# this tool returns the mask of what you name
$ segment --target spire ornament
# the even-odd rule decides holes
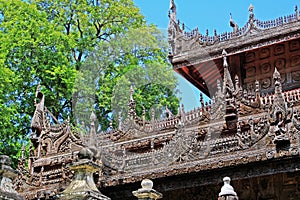
[[[254,6],[251,4],[250,4],[248,9],[251,15],[252,13],[253,15]]]
[[[170,18],[171,18],[175,19],[176,22],[176,7],[176,6],[174,2],[174,0],[170,0],[170,9],[169,7],[171,13],[172,12],[171,14],[170,12]]]
[[[250,29],[255,27],[254,21],[255,22],[253,10],[254,10],[254,7],[251,3],[248,9],[249,11],[249,19],[248,23],[250,24]]]
[[[132,84],[130,87],[130,98],[128,104],[128,116],[132,119],[134,119],[136,115],[135,108],[136,108],[136,104],[133,96],[134,90]]]
[[[223,62],[223,66],[227,68],[228,67],[227,58],[227,53],[224,48],[222,52]]]
[[[177,25],[176,9],[176,6],[174,2],[174,0],[170,0],[170,6],[168,16],[169,16],[168,33],[168,41],[170,46],[169,53],[171,56],[174,53],[175,49],[175,41],[177,32],[180,28],[179,26],[179,22]]]
[[[222,52],[223,61],[224,73],[223,90],[223,95],[227,95],[225,94],[229,92],[228,91],[233,94],[234,90],[234,87],[231,77],[228,67],[229,67],[227,60],[227,53],[224,48]]]
[[[95,124],[97,118],[94,112],[92,112],[90,118],[91,122],[90,129],[90,144],[91,146],[95,146],[96,131]]]
[[[237,23],[233,20],[232,15],[230,12],[230,25],[233,29],[233,32],[236,34],[238,31],[239,27]]]

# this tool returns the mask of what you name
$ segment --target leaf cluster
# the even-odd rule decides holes
[[[69,116],[74,124],[86,121],[92,110],[96,112],[102,130],[108,129],[110,119],[116,121],[116,115],[120,110],[125,116],[130,84],[135,86],[134,96],[137,103],[136,112],[141,115],[143,109],[150,110],[154,105],[158,107],[167,106],[176,113],[178,101],[175,95],[176,80],[167,59],[167,47],[163,35],[153,26],[147,26],[143,17],[135,6],[132,0],[0,0],[0,121],[1,139],[0,154],[14,155],[16,162],[16,157],[20,155],[20,146],[29,144],[30,121],[34,111],[34,96],[37,85],[41,83],[43,92],[46,97],[45,105],[60,122]]]

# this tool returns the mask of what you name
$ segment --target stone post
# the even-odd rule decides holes
[[[16,192],[14,188],[13,181],[17,176],[18,175],[16,171],[15,170],[11,168],[11,160],[8,156],[4,155],[0,155],[0,199],[15,200],[23,200],[23,197],[22,197]]]
[[[224,184],[221,189],[221,192],[219,194],[218,200],[238,200],[238,197],[232,186],[230,184],[230,179],[229,177],[225,177],[223,178]]]
[[[138,198],[138,200],[156,200],[162,198],[162,194],[153,189],[153,183],[152,181],[148,179],[144,179],[141,183],[142,188],[141,188],[136,191],[134,191],[132,192],[134,196]]]
[[[110,198],[102,194],[97,188],[92,175],[102,167],[92,161],[93,154],[91,150],[87,148],[83,148],[78,155],[79,160],[73,163],[68,167],[75,172],[73,179],[69,186],[61,193],[55,197],[62,200],[84,200],[88,199],[89,200],[110,200]]]

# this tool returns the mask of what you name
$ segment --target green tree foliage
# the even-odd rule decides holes
[[[77,79],[76,87],[79,92],[80,100],[77,108],[75,108],[77,117],[86,122],[91,112],[88,108],[93,108],[92,105],[96,105],[96,111],[99,121],[101,121],[101,129],[106,130],[109,125],[108,118],[116,122],[121,112],[124,119],[128,111],[128,106],[130,90],[130,86],[134,86],[134,98],[136,102],[136,111],[140,117],[145,109],[146,118],[150,119],[151,114],[150,110],[155,108],[156,118],[159,118],[166,106],[176,115],[179,101],[175,94],[177,81],[167,59],[167,43],[162,33],[153,26],[143,26],[138,28],[132,28],[125,32],[120,34],[108,43],[99,43],[96,50],[91,53],[83,66],[84,70],[81,71],[82,79]],[[96,96],[92,95],[96,93]]]
[[[20,143],[26,141],[30,128],[30,119],[34,110],[33,101],[36,87],[39,82],[42,86],[42,90],[46,96],[46,106],[59,121],[69,116],[74,119],[73,114],[79,113],[83,99],[87,95],[92,95],[96,101],[90,105],[95,109],[102,128],[108,128],[108,121],[117,109],[114,109],[115,102],[119,105],[126,105],[125,100],[116,101],[114,94],[118,90],[125,94],[125,89],[116,89],[122,80],[128,83],[123,85],[135,84],[132,77],[136,76],[143,77],[146,84],[138,85],[135,94],[137,105],[137,112],[141,114],[141,106],[148,110],[153,104],[166,105],[175,111],[179,100],[174,96],[174,91],[176,82],[166,59],[166,47],[161,36],[154,27],[147,27],[142,16],[131,0],[12,0],[0,0],[0,76],[0,122],[1,138],[0,153],[18,156],[20,151]],[[84,92],[77,84],[83,81],[86,85],[91,84],[96,88]],[[157,82],[155,74],[162,73],[168,75],[164,82]],[[102,61],[95,60],[93,64],[92,57],[97,54],[101,55]]]
[[[15,99],[13,95],[14,91],[14,87],[15,79],[14,73],[9,69],[4,67],[3,63],[3,59],[1,59],[0,70],[0,128],[1,132],[0,136],[1,140],[0,150],[0,154],[6,154],[11,155],[12,159],[16,160],[20,155],[19,151],[21,148],[21,144],[19,141],[23,139],[22,135],[20,134],[18,128],[22,126],[13,126],[12,123],[22,123],[23,121],[22,116],[17,113],[17,106],[15,103]]]

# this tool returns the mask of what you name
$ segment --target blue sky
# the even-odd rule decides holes
[[[177,18],[185,24],[186,30],[193,29],[197,27],[203,35],[208,28],[210,36],[216,28],[217,33],[221,33],[232,30],[229,24],[230,13],[231,13],[235,22],[241,27],[247,22],[249,14],[248,9],[251,3],[254,7],[255,18],[263,21],[275,19],[278,17],[293,14],[295,9],[295,5],[300,6],[300,0],[221,0],[212,0],[208,1],[196,0],[174,0],[177,8]],[[169,19],[168,18],[168,13],[170,2],[170,0],[134,0],[136,6],[140,8],[141,12],[145,17],[148,23],[154,24],[163,31],[166,31]],[[182,93],[180,95],[187,111],[199,106],[199,92],[193,86],[183,79],[179,78],[179,89]]]

